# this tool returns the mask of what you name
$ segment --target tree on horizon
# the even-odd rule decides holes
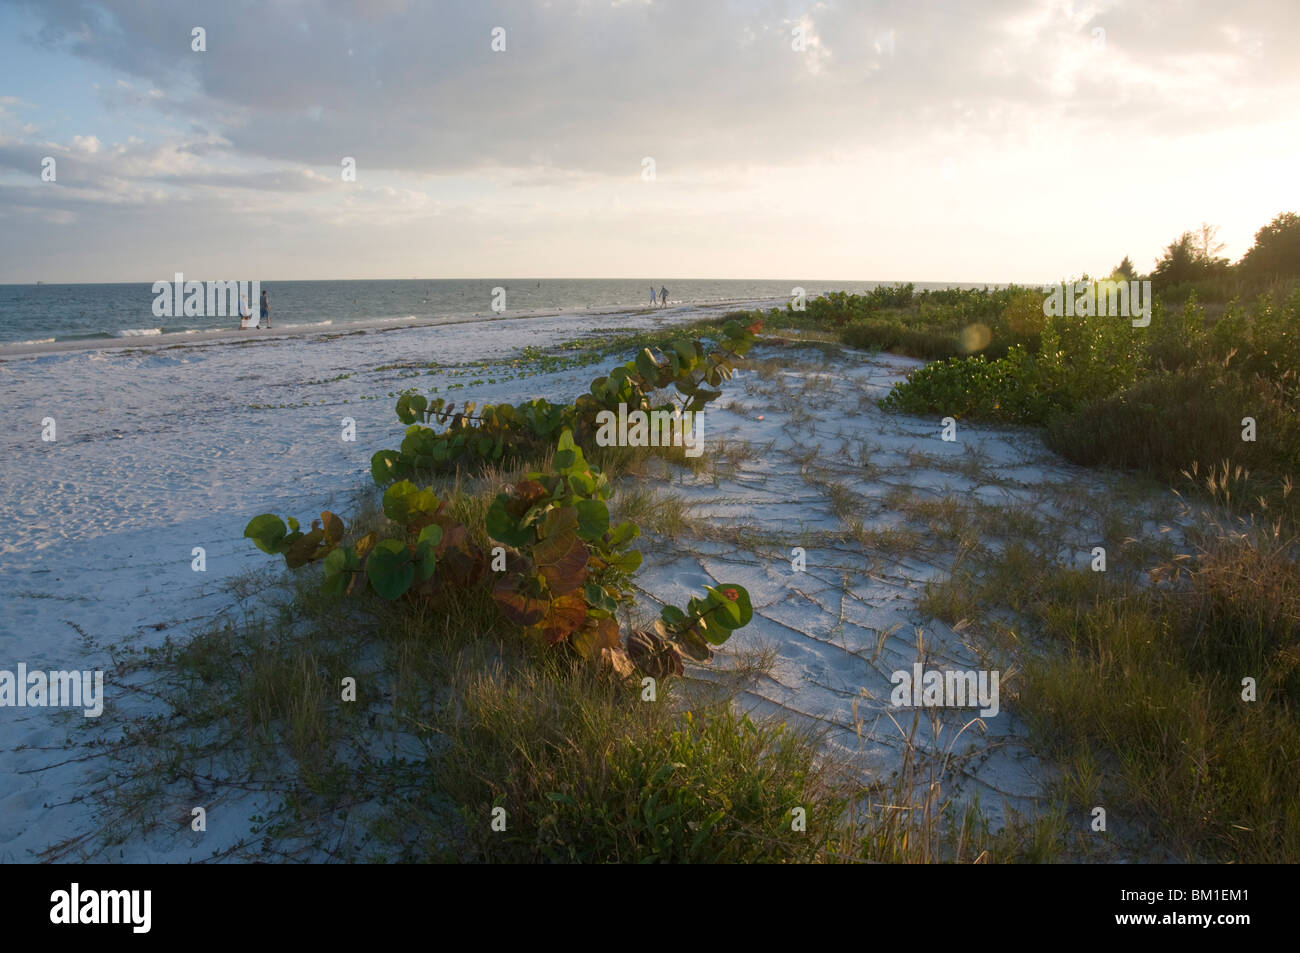
[[[1245,253],[1239,263],[1239,267],[1244,273],[1253,277],[1269,277],[1276,278],[1300,276],[1300,214],[1293,212],[1282,212],[1255,233],[1255,244]]]

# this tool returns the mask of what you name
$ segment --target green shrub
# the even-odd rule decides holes
[[[859,318],[854,320],[842,330],[840,337],[842,342],[850,347],[883,351],[921,358],[938,359],[961,355],[959,340],[951,329],[936,329],[928,327],[907,326],[896,319],[876,318]]]
[[[1095,315],[1087,316],[1051,316],[1046,319],[1041,333],[1037,364],[1036,385],[1049,393],[1054,406],[1071,409],[1112,394],[1137,379],[1142,359],[1144,342],[1141,329],[1133,328],[1129,318]]]
[[[1210,354],[1210,339],[1206,330],[1204,310],[1198,306],[1196,296],[1191,294],[1181,309],[1167,308],[1158,302],[1153,309],[1151,324],[1147,330],[1146,349],[1146,365],[1153,370],[1175,370],[1195,364]]]
[[[1205,365],[1152,375],[1119,392],[1050,421],[1046,437],[1048,445],[1075,463],[1140,469],[1167,479],[1176,479],[1195,464],[1204,472],[1226,460],[1262,471],[1293,473],[1300,462],[1300,429],[1293,411],[1279,400],[1276,390],[1260,379],[1250,381],[1217,365]],[[1256,441],[1242,440],[1243,417],[1253,417],[1256,422]]]
[[[584,678],[581,683],[553,677],[544,681],[525,674],[475,682],[463,696],[464,715],[449,725],[451,747],[440,776],[455,800],[465,806],[469,857],[499,862],[696,863],[806,862],[821,859],[829,839],[839,838],[847,800],[831,790],[815,760],[815,745],[781,724],[757,724],[727,703],[672,716],[663,704],[650,705]],[[504,831],[491,831],[487,822],[493,805],[505,805],[510,819]],[[792,808],[805,807],[808,832],[792,830]]]

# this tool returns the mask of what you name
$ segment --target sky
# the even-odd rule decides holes
[[[1108,272],[1127,253],[1144,272],[1178,234],[1209,221],[1234,261],[1278,212],[1300,210],[1300,4],[1292,0],[908,0],[801,2],[718,0],[474,0],[298,0],[153,3],[147,0],[0,0],[0,283],[229,279],[584,277],[764,278],[1033,283]]]

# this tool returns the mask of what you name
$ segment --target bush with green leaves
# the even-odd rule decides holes
[[[1154,374],[1110,396],[1053,420],[1046,433],[1047,444],[1075,463],[1139,469],[1172,480],[1196,464],[1203,473],[1227,460],[1263,474],[1270,471],[1280,477],[1300,470],[1300,424],[1293,406],[1280,400],[1276,388],[1261,378],[1244,375],[1217,365],[1204,365]],[[1242,420],[1247,416],[1256,420],[1257,440],[1242,440]]]
[[[636,668],[658,677],[682,673],[682,653],[702,661],[711,658],[710,645],[719,645],[753,617],[748,593],[740,585],[728,584],[708,589],[703,599],[692,599],[685,611],[667,606],[653,632],[632,631],[624,644],[616,614],[619,606],[633,601],[631,578],[642,562],[641,553],[629,547],[641,532],[631,521],[612,526],[608,506],[609,482],[598,467],[591,466],[567,429],[560,436],[550,472],[531,471],[496,497],[485,516],[486,535],[497,543],[489,557],[433,491],[403,480],[391,484],[383,495],[383,511],[393,529],[384,536],[374,531],[345,546],[346,526],[328,511],[304,534],[296,520],[263,513],[249,522],[244,534],[266,553],[283,555],[290,569],[321,561],[326,593],[351,594],[365,590],[387,600],[418,599],[437,603],[447,588],[487,585],[503,620],[550,645],[562,644],[627,676]]]
[[[621,645],[615,612],[619,603],[631,601],[630,577],[641,564],[641,552],[628,548],[641,531],[629,521],[612,527],[606,500],[609,492],[608,481],[598,468],[590,466],[566,429],[554,455],[551,473],[532,472],[494,500],[486,516],[486,529],[491,538],[509,548],[503,572],[498,572],[492,595],[504,617],[527,633],[552,644],[568,640],[586,657],[600,657],[602,648],[616,649]]]
[[[1011,345],[1001,359],[988,360],[984,354],[935,362],[913,371],[880,402],[884,408],[908,413],[979,417],[1017,423],[1044,424],[1059,414],[1113,394],[1138,379],[1146,356],[1143,329],[1133,328],[1129,319],[1104,315],[1041,316],[1042,296],[1038,294],[1039,326],[1036,354],[1018,344]],[[1014,310],[1020,327],[1032,327],[1024,294]],[[1175,340],[1184,341],[1181,331],[1169,332]],[[1164,312],[1158,306],[1152,325]]]
[[[754,615],[748,591],[736,584],[726,584],[707,588],[705,598],[692,597],[685,611],[673,606],[665,606],[651,629],[634,631],[628,638],[627,651],[640,671],[660,677],[683,672],[683,657],[687,656],[698,661],[709,661],[712,657],[712,647],[725,643],[733,631],[748,624]]]
[[[1054,392],[1043,386],[1037,359],[1018,347],[1012,347],[1005,358],[990,362],[982,355],[966,358],[954,358],[925,365],[909,374],[907,380],[895,386],[879,404],[884,409],[920,415],[938,413],[945,416],[986,418],[1015,423],[1043,423],[1063,409],[1062,399]]]
[[[323,590],[332,594],[350,594],[362,587],[385,599],[394,600],[407,596],[428,598],[436,595],[440,586],[448,584],[474,584],[482,574],[485,562],[482,551],[471,541],[467,528],[452,517],[448,508],[430,488],[421,489],[406,480],[391,485],[383,495],[383,510],[397,534],[381,538],[375,531],[343,546],[346,528],[341,518],[326,512],[306,536],[297,531],[298,521],[290,517],[287,524],[274,514],[261,514],[249,522],[244,533],[264,552],[284,555],[287,567],[293,569],[318,561],[323,564]]]
[[[1012,346],[1035,351],[1043,321],[1043,293],[1017,286],[998,289],[945,289],[915,293],[910,284],[893,288],[879,287],[864,296],[835,292],[808,302],[806,314],[797,323],[837,329],[842,342],[848,346],[937,359],[981,353],[991,358],[1004,357]]]
[[[539,398],[523,403],[478,406],[472,402],[459,408],[439,398],[431,400],[417,393],[405,393],[396,401],[396,415],[408,427],[399,450],[379,450],[371,460],[372,478],[380,485],[425,473],[452,472],[459,466],[487,463],[507,463],[539,456],[565,429],[571,432],[578,446],[592,450],[601,410],[617,413],[621,403],[630,412],[656,410],[698,412],[722,393],[715,388],[732,376],[738,362],[752,347],[762,323],[743,325],[735,320],[725,323],[720,342],[708,349],[701,341],[677,340],[658,354],[646,348],[628,362],[592,382],[589,392],[570,405],[556,405]],[[674,388],[677,398],[651,403],[654,392]]]

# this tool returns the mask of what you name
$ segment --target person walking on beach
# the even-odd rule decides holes
[[[655,290],[652,285],[650,288],[650,301],[652,308],[656,303],[656,294]]]
[[[252,314],[248,300],[247,295],[241,293],[239,305],[240,325],[241,329],[257,326],[249,324]]]
[[[660,306],[662,307],[667,305],[667,300],[668,292],[666,287],[661,287],[660,294]]]
[[[260,311],[261,324],[267,328],[271,327],[269,315],[270,313],[268,292],[264,290],[261,292]]]

